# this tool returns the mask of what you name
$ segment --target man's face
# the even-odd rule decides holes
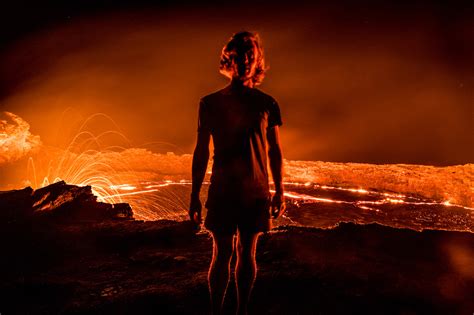
[[[257,64],[258,51],[254,45],[251,46],[240,51],[236,51],[234,58],[234,78],[244,81],[249,79],[253,77],[255,73]]]

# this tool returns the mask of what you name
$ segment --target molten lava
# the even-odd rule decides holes
[[[190,191],[192,154],[177,155],[173,153],[157,154],[145,149],[132,147],[127,139],[118,129],[105,130],[96,135],[86,127],[92,119],[108,119],[116,126],[109,116],[101,114],[93,115],[86,120],[65,148],[57,148],[40,144],[39,137],[30,134],[28,124],[15,114],[6,114],[14,123],[2,122],[2,161],[11,161],[29,153],[26,178],[19,174],[19,181],[27,182],[36,189],[61,180],[80,186],[90,185],[99,201],[114,203],[126,202],[132,206],[136,218],[145,220],[168,219],[178,220],[186,219]],[[372,220],[370,213],[390,216],[389,210],[396,206],[397,211],[405,209],[400,215],[405,216],[409,209],[417,209],[412,213],[424,212],[418,216],[430,226],[430,220],[436,223],[439,209],[451,209],[453,218],[459,215],[457,223],[443,223],[443,229],[451,224],[456,229],[474,230],[472,222],[474,175],[474,164],[443,167],[395,164],[391,165],[378,165],[355,163],[337,163],[314,161],[299,161],[285,160],[285,194],[289,203],[311,208],[310,212],[314,214],[326,207],[335,207],[330,214],[335,217],[338,210],[346,209],[339,217],[356,211],[367,220]],[[205,200],[212,167],[212,158],[209,164],[201,198]],[[122,141],[123,145],[107,145],[106,136],[114,135]],[[320,219],[316,216],[311,218],[313,226]],[[297,222],[290,218],[291,214],[287,218],[292,222]]]

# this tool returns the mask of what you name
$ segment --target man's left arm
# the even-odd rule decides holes
[[[270,166],[271,171],[275,187],[275,193],[272,199],[272,215],[275,219],[279,217],[284,212],[285,208],[284,192],[283,181],[283,158],[279,134],[279,126],[273,126],[267,130],[267,140],[269,147],[268,153]]]

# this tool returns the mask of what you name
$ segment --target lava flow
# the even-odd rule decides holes
[[[398,164],[384,165],[285,160],[285,193],[288,204],[287,222],[312,226],[327,227],[342,221],[352,221],[360,223],[378,222],[387,225],[417,229],[429,228],[474,231],[474,183],[474,164],[440,167]],[[38,137],[30,133],[28,124],[16,115],[6,114],[14,123],[2,122],[1,138],[2,144],[1,161],[21,160],[21,155],[28,156],[26,172],[17,172],[19,184],[15,188],[20,188],[26,184],[36,189],[60,180],[79,186],[89,185],[100,201],[114,203],[125,202],[132,205],[136,219],[147,220],[167,219],[178,220],[186,219],[190,193],[192,154],[177,155],[171,152],[159,154],[146,149],[133,147],[109,116],[97,113],[84,121],[65,148],[42,145]],[[98,119],[104,119],[116,127],[95,134],[88,129],[89,123]],[[201,198],[205,199],[212,167],[212,158],[208,167]],[[113,145],[109,143],[111,135],[116,138]]]

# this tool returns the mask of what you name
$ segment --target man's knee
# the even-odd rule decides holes
[[[214,258],[216,261],[226,263],[224,262],[229,262],[232,256],[234,249],[234,236],[232,235],[223,235],[213,234],[214,244]]]
[[[237,249],[237,253],[240,258],[247,259],[253,259],[255,255],[257,241],[260,234],[261,233],[245,233],[239,232],[238,236]]]

